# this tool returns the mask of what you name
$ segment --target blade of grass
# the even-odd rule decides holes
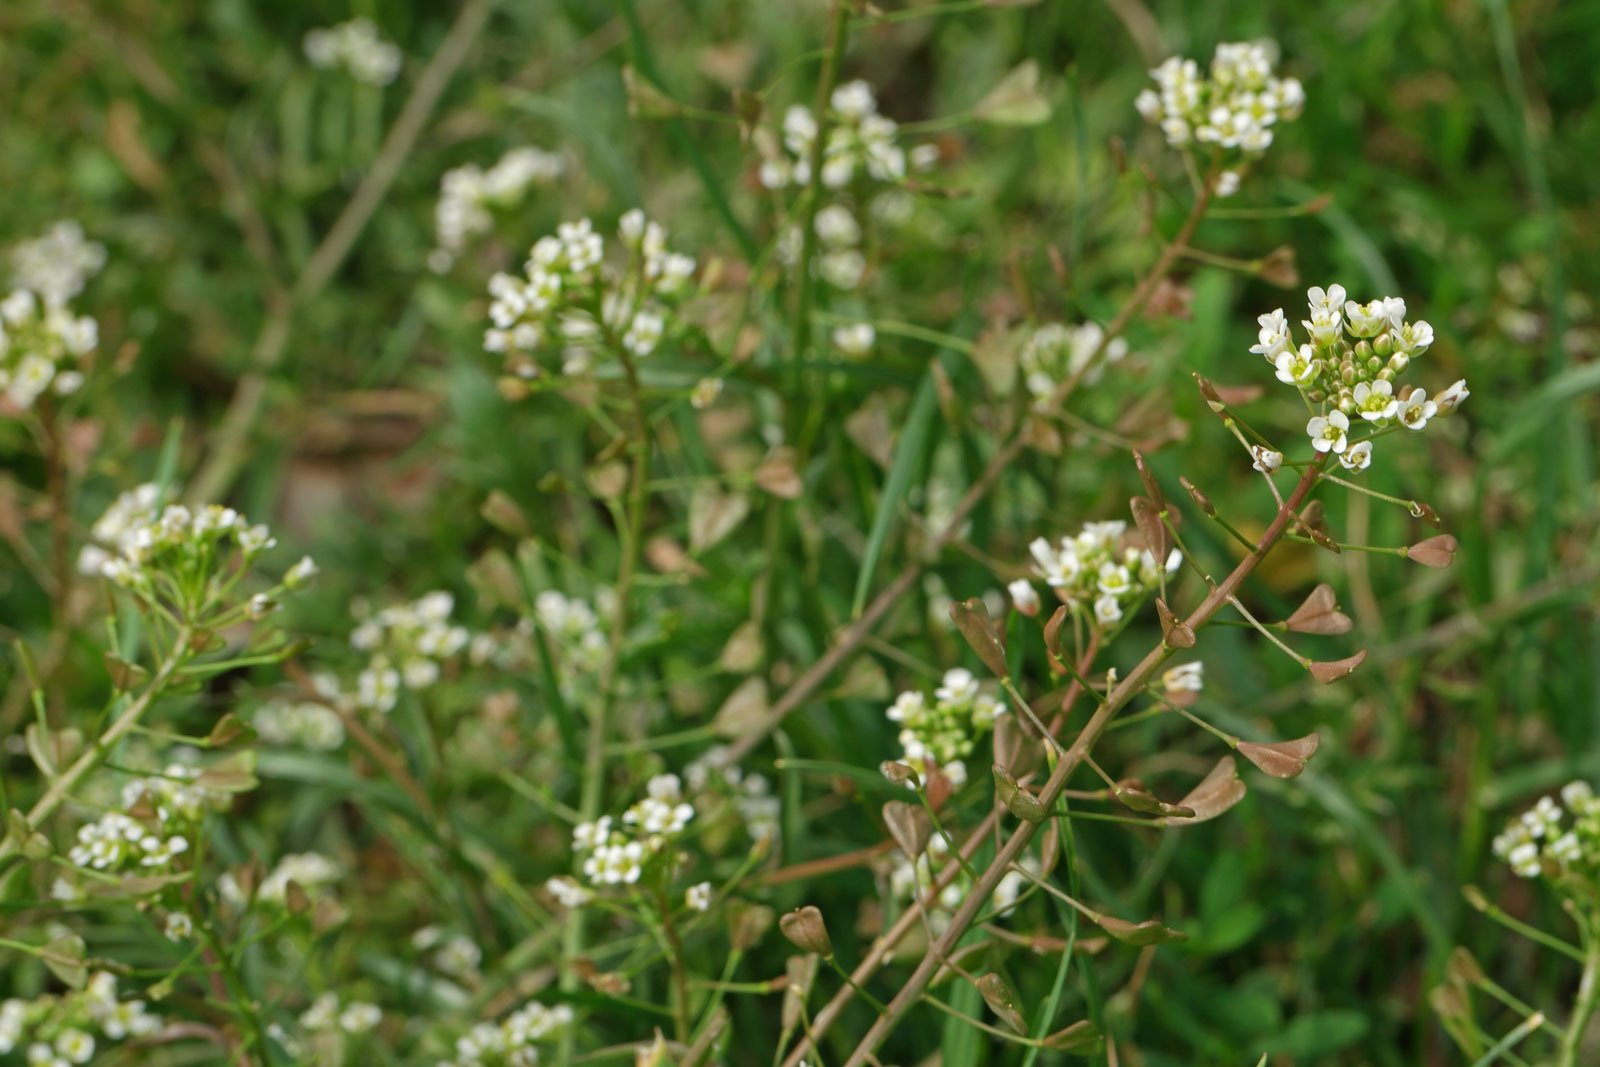
[[[852,602],[851,617],[858,618],[863,610],[878,565],[901,504],[908,494],[917,472],[924,467],[931,453],[932,431],[938,408],[934,378],[931,374],[925,377],[915,398],[905,427],[895,450],[895,456],[886,479],[864,553]]]

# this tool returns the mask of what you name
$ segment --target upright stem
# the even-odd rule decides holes
[[[599,815],[604,794],[606,743],[610,716],[615,704],[626,631],[630,622],[631,596],[639,561],[647,496],[651,436],[649,416],[633,356],[619,343],[613,346],[622,366],[632,413],[630,483],[624,506],[624,524],[619,533],[619,559],[615,592],[615,616],[611,621],[607,655],[589,722],[579,808],[582,821],[591,822]],[[570,964],[584,952],[586,910],[579,908],[571,911],[563,942],[562,988],[569,991],[577,987],[578,977]]]
[[[1572,1015],[1566,1026],[1556,1067],[1577,1067],[1583,1039],[1591,1020],[1600,1004],[1600,936],[1586,928],[1584,932],[1584,966]]]
[[[983,910],[1012,863],[1017,863],[1038,826],[1022,821],[998,852],[995,858],[956,911],[947,930],[923,958],[884,1013],[878,1017],[846,1062],[846,1067],[857,1067],[871,1059],[873,1052],[905,1013],[914,1005],[978,914]],[[1155,646],[1107,696],[1060,760],[1038,797],[1048,809],[1064,790],[1073,771],[1083,762],[1120,709],[1133,698],[1173,652],[1163,644]],[[1309,467],[1254,548],[1184,622],[1197,631],[1218,612],[1281,537],[1294,514],[1316,483],[1325,455]],[[797,1067],[804,1044],[790,1056],[790,1067]]]

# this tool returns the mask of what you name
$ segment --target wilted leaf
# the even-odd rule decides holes
[[[1335,635],[1348,632],[1353,625],[1349,617],[1338,610],[1334,590],[1324,582],[1318,585],[1305,600],[1286,621],[1287,628],[1294,632],[1324,635]]]
[[[979,598],[972,598],[962,602],[950,602],[949,613],[958,630],[983,663],[998,677],[1007,677],[1009,672],[1006,662],[1004,645],[995,629],[983,600]]]
[[[1275,777],[1286,779],[1297,777],[1319,746],[1319,736],[1314,732],[1301,738],[1278,742],[1268,743],[1240,742],[1237,750],[1264,772]]]
[[[749,733],[752,727],[761,720],[769,706],[767,683],[760,676],[752,676],[739,685],[727,698],[714,716],[713,725],[715,732],[724,737],[739,737]]]
[[[39,958],[56,977],[72,989],[83,989],[87,980],[87,969],[85,961],[86,946],[83,938],[74,933],[53,939],[40,949]]]
[[[1441,569],[1449,567],[1453,561],[1458,545],[1457,538],[1448,534],[1440,534],[1413,545],[1405,550],[1408,558],[1430,568]]]
[[[1187,934],[1166,927],[1155,919],[1134,923],[1111,916],[1100,916],[1095,922],[1115,939],[1129,945],[1142,946],[1187,941]]]
[[[783,915],[779,920],[780,929],[786,938],[798,948],[825,958],[833,957],[833,949],[823,916],[819,909],[811,905],[807,905]]]
[[[1173,649],[1192,649],[1196,643],[1196,636],[1193,629],[1175,616],[1163,599],[1157,597],[1156,602],[1158,616],[1163,633],[1163,643]]]
[[[1051,106],[1040,90],[1040,72],[1038,63],[1030,58],[1014,68],[979,101],[972,111],[974,118],[994,124],[1023,126],[1040,124],[1048,120],[1051,113]]]
[[[1186,823],[1204,822],[1219,816],[1238,803],[1247,793],[1246,785],[1238,776],[1236,763],[1231,756],[1224,756],[1205,777],[1179,802],[1179,806],[1192,810],[1194,814]]]
[[[1007,809],[1018,818],[1031,823],[1041,822],[1048,816],[1048,812],[1040,800],[1022,786],[1001,765],[995,764],[992,769],[996,785],[996,796]]]
[[[991,1010],[1018,1034],[1026,1035],[1028,1031],[1026,1020],[1018,1005],[1016,994],[998,974],[992,972],[982,976],[974,984]]]
[[[791,500],[798,498],[803,490],[803,483],[796,469],[796,458],[794,449],[780,447],[767,456],[757,468],[754,474],[754,482],[758,487],[775,496]]]
[[[1330,684],[1351,674],[1365,660],[1367,653],[1364,648],[1353,655],[1337,661],[1313,661],[1308,668],[1315,679],[1322,684]]]
[[[690,550],[697,553],[710,548],[731,533],[749,512],[749,498],[742,493],[725,493],[710,485],[701,485],[691,496],[689,511]]]
[[[910,860],[917,860],[926,848],[932,832],[931,820],[921,806],[893,799],[885,804],[882,811],[883,817],[890,834],[903,854]]]

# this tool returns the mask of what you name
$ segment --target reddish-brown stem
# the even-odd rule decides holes
[[[939,960],[950,952],[988,902],[1002,878],[1020,856],[1038,828],[1036,824],[1021,821],[957,909],[947,929],[914,970],[882,1015],[877,1019],[846,1062],[846,1067],[862,1064],[919,999],[940,966]],[[1137,694],[1174,651],[1159,643],[1116,685],[1062,757],[1038,797],[1045,808],[1053,807],[1075,769],[1080,765],[1120,709]],[[1301,478],[1253,549],[1185,620],[1194,631],[1204,626],[1228,601],[1284,533],[1285,528],[1316,483],[1326,458],[1324,453],[1302,474]],[[797,1065],[800,1049],[787,1062]]]

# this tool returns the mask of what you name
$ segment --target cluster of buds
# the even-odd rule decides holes
[[[51,226],[42,236],[18,243],[9,251],[12,287],[35,294],[49,307],[59,307],[82,292],[88,280],[105,265],[107,254],[104,245],[87,240],[81,225],[74,220],[62,220]]]
[[[923,692],[915,690],[901,692],[886,712],[887,717],[901,726],[898,740],[905,751],[900,760],[925,778],[934,765],[956,786],[964,784],[968,777],[965,762],[979,740],[992,729],[995,721],[1006,709],[1000,701],[983,691],[972,672],[959,668],[946,672],[931,701]]]
[[[357,82],[380,87],[392,83],[398,75],[404,57],[396,45],[383,39],[372,20],[361,17],[330,27],[311,30],[304,38],[304,51],[310,63],[320,69],[343,69]]]
[[[1545,877],[1565,889],[1580,889],[1591,898],[1600,893],[1600,802],[1589,783],[1580,780],[1571,782],[1560,791],[1560,802],[1549,796],[1541,798],[1534,807],[1513,820],[1493,842],[1494,854],[1509,865],[1516,874],[1525,878]],[[1571,826],[1563,825],[1570,816]]]
[[[637,359],[653,352],[669,330],[672,303],[685,294],[696,265],[693,257],[668,250],[666,230],[634,208],[619,221],[618,236],[627,256],[620,266],[605,263],[604,240],[587,219],[559,225],[556,235],[543,237],[533,245],[522,277],[497,272],[489,282],[491,327],[485,332],[484,348],[505,355],[508,371],[518,379],[538,377],[536,354],[552,349],[561,352],[563,374],[582,375],[593,365],[597,353],[624,353]]]
[[[573,849],[583,857],[582,872],[593,886],[633,885],[640,881],[647,866],[658,857],[673,860],[671,844],[695,817],[695,808],[683,798],[681,779],[675,774],[662,774],[652,778],[647,785],[646,796],[626,810],[619,820],[606,815],[594,821],[580,824],[573,830]]]
[[[1277,379],[1296,388],[1316,411],[1306,425],[1314,450],[1335,455],[1346,470],[1362,471],[1372,463],[1372,439],[1395,428],[1422,431],[1432,419],[1453,413],[1470,393],[1462,379],[1430,398],[1423,388],[1397,389],[1395,384],[1414,358],[1426,352],[1435,337],[1427,321],[1406,322],[1406,301],[1397,297],[1383,297],[1364,304],[1348,300],[1341,285],[1308,289],[1308,318],[1301,323],[1311,340],[1297,344],[1282,308],[1258,317],[1258,343],[1249,349],[1273,365]],[[1282,458],[1257,452],[1256,467],[1270,471]],[[1365,423],[1368,436],[1353,440],[1352,429]]]
[[[350,639],[352,647],[369,655],[369,663],[358,676],[356,698],[359,707],[385,712],[393,710],[402,687],[416,692],[432,687],[442,675],[442,665],[468,645],[471,636],[465,628],[452,622],[454,596],[444,591],[433,591],[412,602],[387,607],[355,628]]]
[[[61,397],[79,391],[84,382],[83,361],[98,345],[98,325],[92,317],[75,315],[64,304],[42,301],[29,289],[16,289],[0,302],[0,390],[14,408],[31,409],[40,396],[50,393]]]
[[[867,82],[856,80],[837,86],[829,99],[827,140],[823,150],[820,180],[825,187],[836,190],[846,188],[862,174],[878,182],[901,182],[908,170],[908,154],[898,143],[898,124],[879,113],[875,93]],[[766,129],[757,130],[754,139],[762,160],[758,174],[762,185],[772,190],[808,186],[812,180],[811,161],[818,132],[818,120],[810,109],[798,104],[789,108],[783,118],[781,140]],[[910,151],[909,165],[921,170],[938,161],[938,147],[924,144]]]
[[[1159,126],[1170,144],[1180,148],[1197,143],[1255,156],[1271,146],[1277,122],[1297,119],[1304,105],[1304,91],[1297,79],[1275,77],[1270,45],[1258,41],[1218,44],[1207,76],[1203,76],[1195,60],[1173,56],[1150,72],[1157,88],[1141,91],[1134,104],[1146,121]]]
[[[498,1023],[479,1023],[455,1042],[455,1058],[441,1067],[533,1067],[540,1062],[537,1044],[548,1041],[574,1021],[571,1007],[562,1003],[549,1008],[538,1002],[529,1002]]]
[[[1120,361],[1128,352],[1128,344],[1123,338],[1106,339],[1103,329],[1096,323],[1091,322],[1072,327],[1053,322],[1034,329],[1022,347],[1019,358],[1025,387],[1036,403],[1044,404],[1062,382],[1083,375],[1087,384],[1096,380],[1105,364]]]
[[[509,151],[487,170],[475,164],[468,164],[448,170],[442,178],[440,196],[435,209],[436,249],[429,255],[428,266],[438,274],[447,271],[470,240],[491,232],[494,224],[494,212],[511,210],[521,204],[529,188],[535,185],[548,186],[560,177],[566,167],[561,157],[533,146],[521,146]]]
[[[192,625],[219,628],[245,619],[260,620],[277,609],[281,593],[301,587],[318,572],[309,556],[292,565],[272,589],[247,596],[239,590],[240,581],[276,543],[268,528],[223,505],[209,505],[195,509],[178,504],[161,505],[161,490],[150,483],[121,494],[92,527],[92,542],[79,553],[79,570],[111,581],[162,613]]]
[[[98,1049],[103,1055],[112,1044],[131,1038],[146,1037],[162,1029],[163,1020],[147,1011],[143,999],[118,1000],[115,977],[104,971],[93,973],[83,989],[62,996],[43,995],[31,1000],[8,999],[0,1003],[0,1057],[20,1053],[31,1067],[67,1067],[92,1062]]]
[[[1124,544],[1127,524],[1121,521],[1087,523],[1076,536],[1062,537],[1056,546],[1041,537],[1029,545],[1036,573],[1064,604],[1075,610],[1092,605],[1092,621],[1105,628],[1119,623],[1129,610],[1181,566],[1181,553],[1175,548],[1164,561],[1158,561],[1149,550]],[[1026,614],[1037,614],[1040,602],[1030,583],[1020,579],[1008,587],[1015,605]]]

